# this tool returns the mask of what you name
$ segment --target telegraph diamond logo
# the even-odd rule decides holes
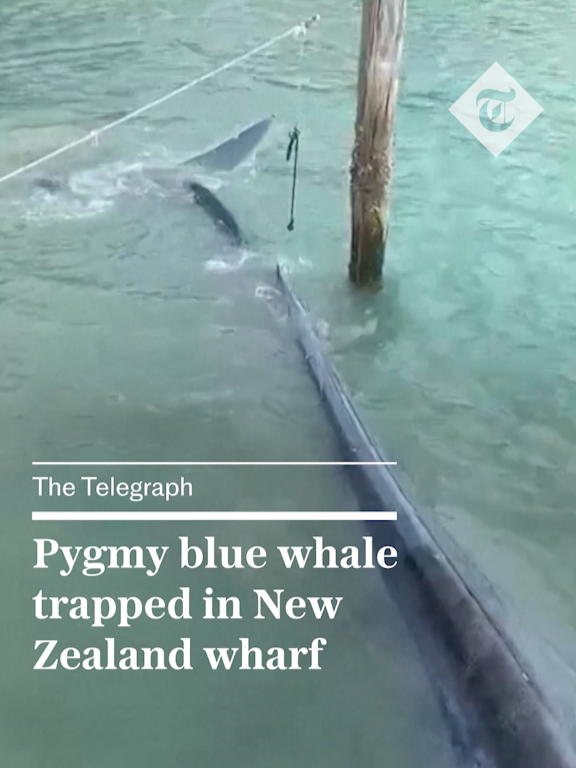
[[[499,156],[535,119],[544,110],[498,63],[494,63],[448,110],[495,156]]]

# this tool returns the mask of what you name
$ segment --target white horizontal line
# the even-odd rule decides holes
[[[199,521],[292,521],[296,520],[309,521],[372,520],[396,520],[398,514],[394,511],[364,512],[305,512],[301,511],[291,512],[202,512],[198,511],[182,512],[167,511],[127,512],[98,512],[92,511],[50,512],[34,511],[32,515],[32,521],[184,521],[188,520]]]
[[[285,461],[273,462],[259,461],[203,461],[181,462],[108,462],[104,461],[86,462],[55,462],[37,461],[31,463],[35,466],[340,466],[385,465],[396,465],[396,462],[380,461],[370,462],[324,461],[326,462]]]

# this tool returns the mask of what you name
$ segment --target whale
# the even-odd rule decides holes
[[[230,214],[225,211],[217,199],[195,176],[202,175],[228,173],[234,170],[254,156],[258,147],[268,132],[274,119],[274,114],[251,124],[219,143],[189,157],[176,166],[143,168],[143,174],[155,184],[173,191],[191,193],[193,198],[199,205],[207,208],[210,215],[221,224],[229,223],[228,231],[233,239],[240,240],[238,228]],[[70,179],[56,175],[36,177],[33,181],[33,188],[52,194],[74,194]],[[130,170],[121,175],[130,177]]]
[[[266,118],[252,124],[234,136],[211,148],[184,161],[183,166],[199,168],[210,172],[223,171],[231,171],[244,162],[256,149],[267,133],[274,119],[274,114]]]
[[[191,195],[195,203],[199,205],[208,215],[219,230],[224,233],[230,243],[240,248],[246,246],[246,239],[236,219],[227,206],[206,186],[197,181],[190,181],[185,183],[185,188]]]
[[[314,327],[308,307],[293,291],[286,268],[276,267],[276,284],[285,301],[287,323],[302,357],[301,363],[316,386],[318,400],[334,431],[334,456],[345,462],[344,470],[364,516],[364,530],[372,537],[375,548],[392,544],[398,556],[395,568],[382,574],[383,586],[398,607],[426,669],[461,767],[473,768],[576,768],[576,753],[555,700],[549,695],[540,670],[536,670],[513,633],[513,627],[486,578],[475,569],[444,527],[411,498],[403,474],[394,470],[389,451],[370,433]],[[370,513],[383,510],[396,510],[396,520],[382,522]]]

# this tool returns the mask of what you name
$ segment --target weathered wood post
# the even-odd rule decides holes
[[[351,282],[361,286],[381,287],[382,274],[389,223],[390,185],[392,169],[393,133],[398,89],[399,67],[402,52],[406,9],[406,0],[364,0],[358,75],[358,100],[351,168],[351,199],[352,233],[349,275]]]

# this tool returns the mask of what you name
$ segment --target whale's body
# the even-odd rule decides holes
[[[344,460],[346,473],[354,490],[375,548],[392,545],[398,554],[397,567],[382,572],[389,593],[396,602],[417,645],[441,707],[461,768],[576,768],[576,757],[555,708],[513,637],[504,612],[498,606],[485,581],[462,554],[447,532],[416,508],[404,490],[398,474],[387,464],[387,454],[367,429],[313,327],[307,308],[291,289],[284,270],[277,268],[277,285],[287,303],[288,317],[305,365],[317,387],[321,403],[333,427],[338,458]],[[370,512],[396,510],[396,520],[384,522],[373,519]]]

